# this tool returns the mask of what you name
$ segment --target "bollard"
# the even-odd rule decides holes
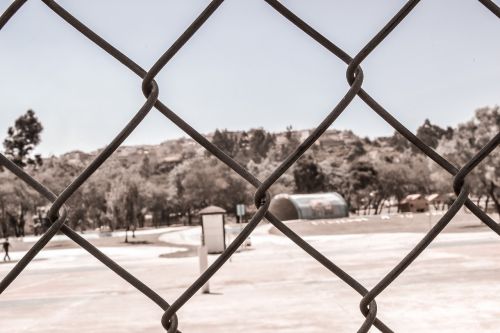
[[[203,274],[206,270],[208,267],[208,251],[206,246],[204,245],[203,245],[198,248],[198,252],[200,269],[200,273]],[[208,281],[202,286],[201,291],[204,295],[210,293],[209,287],[209,283]]]

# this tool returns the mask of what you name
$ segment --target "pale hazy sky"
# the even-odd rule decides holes
[[[239,129],[263,127],[269,130],[284,130],[288,124],[298,129],[314,127],[349,89],[345,77],[346,66],[261,0],[227,0],[157,77],[160,88],[160,99],[200,131],[206,133],[218,128]],[[45,155],[78,149],[88,151],[102,147],[110,141],[144,103],[140,79],[73,29],[40,1],[30,0],[0,32],[0,138],[2,142],[7,129],[20,114],[31,108],[37,113],[45,128],[38,151]],[[471,118],[476,107],[500,104],[500,20],[475,0],[423,0],[409,16],[362,64],[365,74],[364,89],[413,131],[426,118],[442,126],[453,125]],[[149,68],[205,7],[209,1],[193,0],[85,0],[60,0],[60,4],[144,68]],[[391,0],[340,1],[326,0],[283,0],[284,4],[350,54],[354,55],[406,2]],[[331,128],[350,129],[363,136],[389,135],[394,131],[363,103],[357,99]],[[154,110],[124,144],[152,144],[184,135],[167,119]],[[4,10],[12,0],[0,0],[0,10]]]

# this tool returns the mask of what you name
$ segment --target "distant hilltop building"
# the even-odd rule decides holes
[[[271,201],[269,209],[275,216],[284,221],[288,220],[307,219],[324,219],[346,217],[348,216],[348,204],[341,195],[335,192],[331,192],[327,193],[305,194],[280,194],[275,196]]]

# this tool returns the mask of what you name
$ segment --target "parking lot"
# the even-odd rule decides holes
[[[360,296],[288,240],[272,231],[269,225],[263,224],[252,237],[252,247],[236,254],[210,281],[211,295],[198,294],[179,311],[180,330],[184,332],[249,332],[355,332],[364,319],[358,309]],[[500,241],[494,233],[482,227],[456,231],[452,228],[442,235],[377,299],[380,317],[396,332],[497,332],[500,325],[500,284],[498,278],[500,274]],[[0,298],[1,332],[69,332],[78,328],[78,332],[163,332],[160,323],[162,310],[82,250],[64,247],[44,250]],[[312,221],[301,225],[305,239],[368,288],[374,286],[423,236],[423,232],[393,231],[338,233],[327,232],[327,226],[345,226],[349,224]],[[178,243],[183,241],[192,247],[199,238],[199,227],[192,227],[146,237],[160,237],[162,241],[126,246],[100,246],[103,251],[171,302],[199,275],[198,258],[192,255],[172,256],[184,250]],[[0,277],[4,276],[13,264],[0,264]],[[13,259],[19,259],[24,251],[12,252]],[[351,222],[355,230],[355,225],[370,221]]]

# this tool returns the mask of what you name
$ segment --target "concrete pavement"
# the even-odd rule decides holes
[[[184,332],[341,332],[355,332],[364,319],[358,309],[360,296],[285,238],[267,233],[269,226],[263,225],[252,237],[252,249],[237,253],[210,281],[212,295],[198,294],[179,311],[180,329]],[[500,332],[500,239],[490,231],[441,234],[436,240],[413,265],[377,298],[380,317],[396,332]],[[7,332],[124,332],[163,332],[160,323],[162,310],[86,253],[73,249],[43,251],[39,258],[0,297],[0,332]],[[369,288],[373,286],[423,237],[423,233],[379,233],[366,234],[306,236],[306,240]],[[197,257],[173,258],[160,258],[158,254],[178,250],[167,247],[138,246],[102,249],[106,253],[172,303],[199,275]],[[196,239],[196,229],[191,229],[180,239]],[[1,264],[0,277],[4,276],[12,264]]]

